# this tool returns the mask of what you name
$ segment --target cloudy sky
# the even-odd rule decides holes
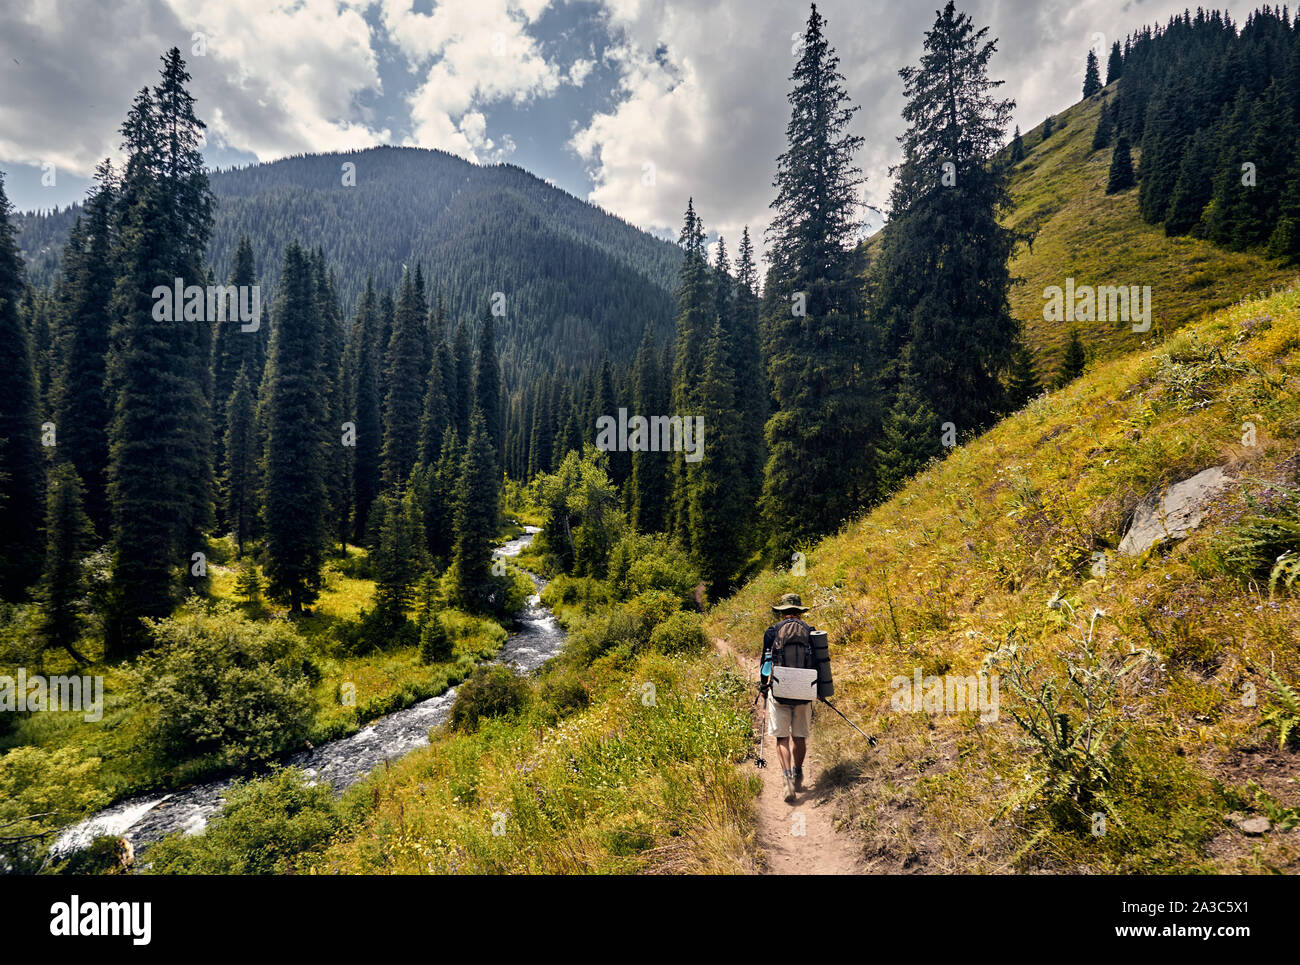
[[[155,81],[159,54],[176,44],[190,64],[199,115],[209,125],[208,159],[215,167],[265,161],[300,152],[343,151],[383,143],[439,148],[485,164],[506,159],[651,231],[673,235],[692,194],[711,234],[721,232],[735,243],[744,224],[759,237],[767,222],[775,157],[783,148],[788,78],[809,6],[788,0],[120,0],[4,0],[0,13],[0,160],[10,198],[19,209],[47,208],[81,199],[97,159],[117,153],[118,128],[136,89]],[[1078,100],[1086,51],[1184,9],[1187,0],[968,0],[958,5],[1001,41],[993,70],[1017,105],[1015,120],[1026,129]],[[868,178],[863,203],[883,207],[901,128],[899,68],[914,61],[941,0],[824,0],[820,4],[852,98],[860,107],[854,126],[866,141],[859,163]],[[1236,20],[1255,4],[1226,3]]]

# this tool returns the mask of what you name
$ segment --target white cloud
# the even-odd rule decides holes
[[[415,73],[425,72],[421,83],[408,99],[412,127],[411,144],[444,149],[477,161],[491,155],[492,141],[487,136],[481,108],[496,102],[526,103],[532,98],[553,93],[561,83],[560,70],[543,57],[536,41],[526,30],[549,5],[543,0],[478,0],[438,4],[429,15],[412,11],[410,0],[382,0],[382,17],[386,30]]]
[[[574,86],[581,87],[596,65],[595,61],[579,58],[572,63],[568,74],[568,82]]]
[[[0,157],[19,163],[50,161],[75,173],[88,174],[102,156],[118,154],[118,128],[137,89],[156,82],[160,53],[177,45],[188,62],[197,111],[208,124],[210,137],[265,159],[296,152],[354,148],[387,140],[388,130],[375,129],[355,103],[358,92],[380,86],[369,28],[361,15],[365,2],[232,0],[217,4],[193,0],[114,0],[91,4],[42,0],[10,1],[0,13],[0,45],[6,94],[0,106]],[[196,32],[203,33],[204,55],[195,55]]]

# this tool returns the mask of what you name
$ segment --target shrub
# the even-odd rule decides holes
[[[369,580],[374,578],[373,566],[369,555],[364,553],[349,553],[347,556],[331,559],[327,566],[347,578],[363,580]]]
[[[454,730],[470,733],[476,731],[482,719],[507,715],[518,711],[526,705],[530,692],[530,687],[524,679],[515,675],[509,668],[499,664],[491,664],[478,667],[466,682],[459,688],[450,716],[450,723]]]
[[[35,873],[44,863],[46,843],[57,829],[71,823],[104,801],[97,788],[100,758],[82,758],[74,748],[61,748],[52,752],[31,746],[20,746],[0,755],[0,866],[17,873]]]
[[[590,701],[590,694],[587,688],[576,675],[571,673],[556,673],[549,676],[540,684],[538,691],[540,699],[551,709],[555,718],[564,718],[587,707]]]
[[[145,855],[147,869],[153,873],[182,874],[282,874],[294,869],[300,857],[321,852],[342,823],[340,809],[328,784],[309,785],[299,770],[285,767],[266,778],[234,784],[221,810],[201,836],[171,835],[150,848]]]
[[[650,645],[653,650],[664,653],[695,653],[705,648],[707,640],[703,627],[702,617],[698,613],[679,612],[674,614],[654,628],[650,638]]]
[[[684,553],[662,536],[649,536],[632,533],[620,540],[611,553],[609,568],[609,580],[619,598],[625,600],[637,595],[657,590],[669,594],[678,601],[678,606],[692,603],[695,588],[701,580],[698,570]]]
[[[646,632],[648,640],[650,629],[664,622],[680,609],[680,602],[674,595],[661,590],[651,590],[634,597],[625,607],[647,628]]]
[[[449,660],[453,652],[453,642],[445,627],[439,617],[435,615],[431,615],[426,622],[421,632],[420,649],[420,659],[422,663],[429,664]]]
[[[194,601],[177,617],[150,621],[156,648],[141,658],[131,677],[139,701],[150,708],[149,737],[162,760],[177,761],[200,755],[213,755],[223,764],[266,759],[302,740],[312,715],[311,689],[319,673],[308,659],[295,632],[283,622],[257,623],[240,616],[229,604],[207,610]]]
[[[74,852],[64,861],[57,866],[57,873],[67,875],[85,875],[118,874],[127,872],[133,862],[130,852],[124,839],[113,835],[105,835],[94,838],[86,847]]]
[[[359,656],[396,647],[414,647],[420,644],[420,630],[404,615],[396,617],[379,606],[372,610],[362,610],[358,618],[340,622],[333,630],[337,651],[348,656]]]

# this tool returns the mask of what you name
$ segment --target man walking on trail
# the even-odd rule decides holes
[[[803,766],[812,717],[812,701],[793,701],[769,695],[772,666],[811,667],[811,627],[800,618],[809,609],[803,606],[799,594],[785,594],[771,608],[780,618],[777,623],[765,630],[760,688],[768,700],[767,732],[776,738],[778,758],[783,772],[784,798],[787,803],[794,803],[797,791],[803,790]]]

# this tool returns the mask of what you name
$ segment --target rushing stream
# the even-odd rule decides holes
[[[372,721],[351,736],[291,755],[284,763],[302,769],[311,780],[329,782],[337,793],[366,777],[378,765],[429,743],[429,730],[446,721],[458,688],[453,687],[444,693]],[[125,836],[137,849],[178,831],[194,834],[203,830],[209,817],[220,808],[232,779],[225,778],[170,793],[139,796],[119,803],[64,831],[51,849],[58,856],[86,846],[98,835]],[[523,674],[534,670],[560,651],[565,638],[552,612],[541,604],[539,595],[545,583],[533,576],[536,592],[516,618],[518,630],[509,637],[495,659]],[[538,529],[526,526],[526,534],[501,545],[494,554],[503,557],[515,556],[530,543]]]

